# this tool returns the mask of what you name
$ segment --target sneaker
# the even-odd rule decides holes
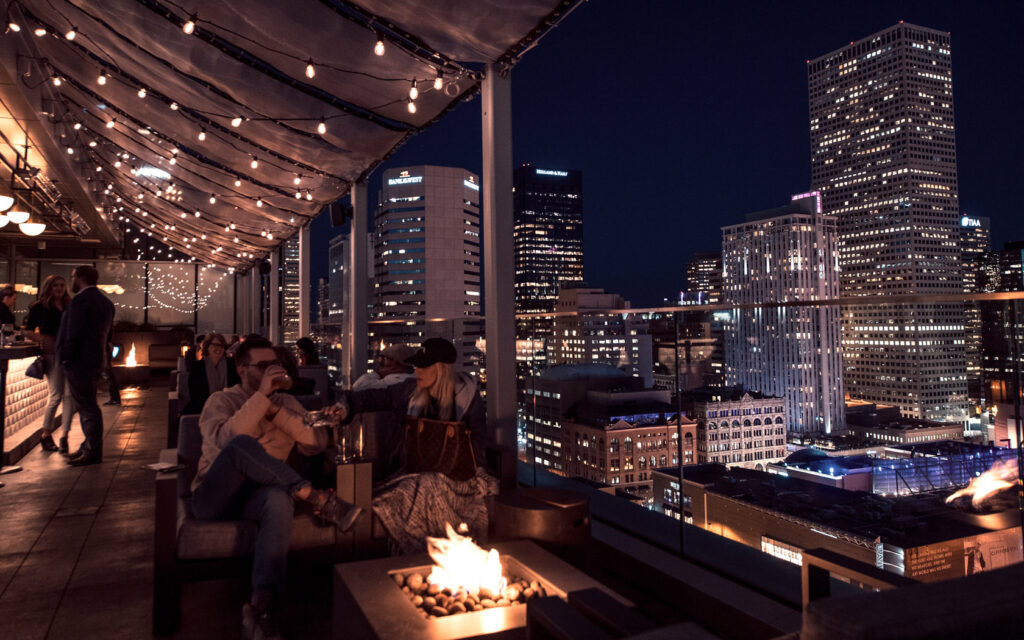
[[[64,436],[59,439],[59,447],[58,449],[60,454],[67,456],[69,453],[68,440],[68,436]]]
[[[362,508],[342,500],[335,495],[333,491],[328,491],[326,494],[326,499],[320,507],[316,511],[321,519],[333,525],[341,532],[347,532],[355,523],[362,512]]]
[[[283,636],[278,633],[276,623],[269,608],[258,608],[250,603],[243,605],[242,615],[243,639],[248,640],[283,640]]]

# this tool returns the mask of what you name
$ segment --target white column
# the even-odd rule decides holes
[[[516,430],[516,368],[515,351],[513,223],[512,180],[512,146],[510,80],[507,72],[503,77],[496,65],[487,65],[482,86],[483,215],[484,253],[486,365],[487,392],[486,397],[488,425],[497,444],[514,451],[517,445]]]
[[[275,345],[279,344],[282,338],[281,326],[280,301],[280,268],[281,264],[280,255],[280,246],[273,248],[270,254],[270,264],[268,305],[270,311],[268,332],[269,338]]]
[[[349,385],[366,371],[368,342],[367,311],[367,244],[366,240],[368,228],[367,186],[364,181],[354,185],[351,192],[351,203],[353,210],[348,246],[349,258],[345,284],[347,291],[347,305],[344,311],[345,318],[344,367],[345,381]]]
[[[306,224],[299,230],[299,323],[298,332],[300,337],[310,336],[310,323],[311,307],[310,302],[312,286],[310,280],[310,263],[311,251],[310,224]]]
[[[250,292],[249,299],[250,307],[249,319],[250,329],[249,333],[261,333],[261,319],[262,302],[260,294],[261,286],[261,277],[258,266],[254,264],[250,271]]]

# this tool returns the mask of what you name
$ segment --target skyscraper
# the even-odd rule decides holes
[[[281,245],[281,278],[280,282],[282,307],[281,308],[282,337],[285,343],[294,343],[299,337],[299,264],[299,234],[296,233]]]
[[[963,273],[963,291],[968,294],[981,292],[982,276],[982,256],[991,250],[991,231],[989,218],[963,215],[960,220],[961,261]],[[983,397],[981,369],[982,343],[981,311],[978,303],[969,301],[964,304],[965,330],[965,358],[969,397],[974,401]]]
[[[514,170],[514,212],[515,308],[517,313],[553,311],[561,284],[583,281],[583,219],[582,172],[575,170],[562,170],[539,168],[526,164]]]
[[[681,302],[685,304],[716,304],[722,301],[722,254],[718,252],[700,252],[694,254],[693,258],[687,263],[686,272],[686,290]]]
[[[344,294],[345,288],[344,284],[347,241],[348,235],[340,234],[331,239],[329,245],[329,299],[330,303],[327,318],[321,318],[321,323],[338,324],[342,323],[344,304]]]
[[[418,344],[427,337],[439,336],[451,339],[462,356],[459,361],[463,369],[475,370],[478,360],[477,340],[481,335],[480,310],[481,236],[479,204],[480,182],[477,176],[461,168],[433,166],[414,166],[385,171],[379,207],[376,213],[373,235],[374,249],[374,320],[398,320],[402,322],[376,325],[373,329],[377,342]]]
[[[821,192],[824,212],[838,217],[841,295],[846,296],[897,294],[945,294],[962,292],[953,97],[949,33],[901,23],[808,62],[808,73],[812,188]],[[847,305],[843,311],[845,386],[852,397],[899,406],[904,416],[936,420],[965,421],[967,404],[963,304],[922,303],[898,305]]]
[[[1024,303],[1016,301],[986,301],[978,304],[981,324],[981,355],[982,395],[988,404],[995,403],[1012,407],[1016,395],[1017,381],[1016,371],[1024,367],[1024,318],[1021,314],[1024,309]],[[1024,291],[1024,241],[1006,242],[1002,250],[982,253],[979,260],[980,268],[979,291],[986,293]]]
[[[839,312],[837,306],[819,306],[732,308],[725,330],[726,385],[740,385],[763,394],[785,398],[789,432],[829,432],[845,428]],[[747,215],[745,223],[723,227],[723,295],[726,304],[743,305],[821,300],[837,298],[839,285],[835,217],[822,215],[820,195],[815,192],[794,196],[790,205]]]
[[[329,322],[330,310],[330,293],[329,282],[327,278],[319,278],[317,287],[318,295],[317,307],[318,311],[317,317],[318,323],[324,324]]]

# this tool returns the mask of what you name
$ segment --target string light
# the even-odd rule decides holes
[[[259,165],[258,158],[257,160],[256,156],[252,156],[252,159],[250,163],[250,167],[253,169],[257,169]]]
[[[45,29],[46,28],[38,27],[33,32],[37,37],[41,37],[46,35],[47,33]]]
[[[200,218],[201,216],[201,212],[197,210],[197,211],[194,212],[194,216],[197,218]],[[213,199],[211,196],[211,200]],[[205,235],[204,238],[205,240]]]
[[[416,103],[412,100],[408,100],[407,105],[408,112],[411,114],[415,114],[417,110]]]
[[[205,141],[206,137],[206,134],[205,129],[201,129],[197,137],[199,141]]]
[[[239,127],[241,124],[243,119],[239,116],[237,116],[231,120],[231,123],[232,127]]]
[[[318,124],[317,127],[317,132],[321,135],[327,134],[326,133],[327,129],[326,124],[322,119]]]
[[[437,74],[434,80],[433,85],[434,90],[441,90],[443,87],[443,73],[441,69],[438,69]]]
[[[301,180],[301,176],[298,174],[296,174],[293,180],[293,184],[298,185],[300,184]]]
[[[55,75],[52,79],[52,84],[57,87],[61,86],[62,82],[61,78]]]
[[[105,85],[107,81],[107,74],[103,73],[102,73],[98,76],[97,81],[99,85]]]
[[[73,125],[73,129],[77,131],[82,129],[82,124],[78,122],[77,122]]]
[[[68,155],[73,155],[74,153],[74,149],[71,147],[67,147],[66,152],[67,150]]]
[[[413,79],[411,85],[409,92],[409,100],[416,100],[419,94],[418,88],[417,87],[417,83],[415,79]]]
[[[301,192],[297,190],[294,195],[294,196],[296,199],[300,199],[302,198],[302,194]]]
[[[144,88],[140,88],[137,94],[139,98],[145,98],[147,94],[147,90]]]
[[[314,65],[312,59],[309,59],[305,69],[305,74],[307,78],[312,79],[314,78],[316,73]]]
[[[197,18],[197,14],[192,14],[189,20],[184,23],[182,27],[183,32],[188,35],[192,35],[195,29],[196,25]]]
[[[8,29],[13,32],[20,32],[21,28],[18,24],[12,21],[8,25]]]
[[[305,196],[307,201],[312,201],[313,198],[311,192],[307,190]]]
[[[240,179],[236,177],[236,179],[234,182],[235,187],[241,187],[241,183],[242,184]]]
[[[73,41],[77,35],[76,28],[73,26],[65,33],[64,37],[69,41]]]
[[[263,207],[263,202],[261,198],[257,198],[256,205],[256,206],[260,208]]]
[[[115,126],[115,122],[117,122],[113,119],[112,119],[105,124],[106,128],[112,128]]]
[[[179,109],[179,105],[176,102],[172,102],[170,105],[170,109],[175,111]]]
[[[385,52],[385,46],[382,37],[378,36],[374,47],[374,51],[375,55],[379,56],[383,56]]]
[[[215,204],[216,202],[216,198],[212,193],[209,199],[210,204]]]

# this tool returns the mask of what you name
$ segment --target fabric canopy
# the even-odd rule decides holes
[[[112,224],[127,224],[131,233],[144,233],[204,262],[243,269],[343,195],[407,139],[479,89],[479,63],[513,64],[524,49],[575,4],[576,0],[365,0],[357,4],[338,0],[275,1],[23,0],[11,4],[9,20],[18,21],[25,55],[52,85],[54,134],[74,162]],[[414,81],[418,97],[409,99]]]

